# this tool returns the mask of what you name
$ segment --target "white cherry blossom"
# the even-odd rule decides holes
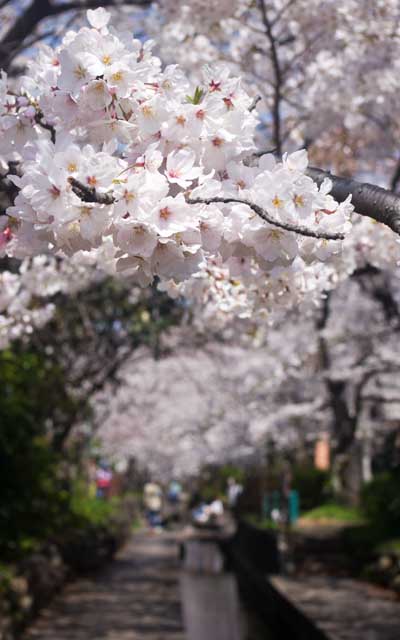
[[[0,153],[5,161],[19,161],[22,176],[10,177],[20,191],[7,211],[10,223],[2,227],[3,251],[20,258],[44,252],[66,258],[85,250],[102,266],[102,246],[111,243],[113,270],[146,286],[158,278],[160,286],[174,294],[187,295],[193,305],[204,304],[207,313],[226,318],[228,312],[245,317],[279,318],[289,307],[315,304],[325,289],[333,286],[355,268],[361,249],[355,258],[352,235],[351,202],[337,203],[330,194],[331,183],[327,181],[319,188],[306,174],[308,159],[304,150],[285,155],[280,163],[270,153],[254,159],[259,120],[242,80],[232,76],[229,64],[206,65],[197,84],[192,84],[175,64],[163,69],[160,60],[151,53],[151,46],[109,26],[109,16],[102,8],[88,13],[89,27],[67,33],[56,49],[45,48],[39,63],[32,61],[28,75],[20,80],[18,91],[10,92],[6,76],[2,73],[0,87]],[[317,237],[307,237],[295,231],[300,224]],[[346,241],[325,239],[332,233],[346,235]],[[398,261],[397,244],[394,239],[390,260]],[[251,204],[262,208],[269,220],[260,218]],[[240,2],[234,3],[239,15],[244,5]],[[362,246],[370,246],[366,233]],[[216,202],[193,203],[210,198]]]

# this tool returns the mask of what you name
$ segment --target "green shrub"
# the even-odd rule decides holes
[[[361,493],[361,507],[363,512],[370,522],[377,526],[384,532],[397,534],[400,530],[400,469],[379,473],[372,481],[364,486]]]
[[[71,524],[76,525],[82,525],[107,526],[115,513],[120,503],[119,498],[115,497],[110,500],[105,500],[90,496],[88,494],[85,482],[77,481],[72,487],[70,501],[70,512]]]
[[[222,499],[226,497],[228,483],[228,479],[232,477],[238,482],[242,484],[244,480],[244,471],[240,467],[230,464],[219,466],[208,466],[203,469],[198,487],[198,490],[202,498],[206,501],[210,501],[218,497]]]
[[[317,469],[310,464],[306,465],[298,465],[293,468],[292,488],[298,491],[300,500],[300,506],[302,511],[308,511],[328,501],[331,497],[331,492],[329,486],[330,476],[328,472]]]
[[[69,496],[60,472],[60,457],[51,448],[47,428],[48,407],[61,406],[64,395],[57,393],[60,377],[55,369],[48,370],[43,355],[23,350],[14,345],[13,350],[0,351],[0,378],[2,382],[2,390],[0,397],[0,558],[13,560],[32,550],[43,540],[52,536],[63,521],[64,513],[68,510]]]
[[[311,520],[328,520],[340,522],[358,523],[362,522],[362,515],[358,509],[334,503],[327,503],[304,513],[302,517]]]
[[[2,486],[0,505],[0,557],[7,559],[15,559],[33,550],[44,539],[51,537],[59,527],[62,527],[65,514],[68,510],[69,498],[57,474],[57,461],[44,439],[37,437],[30,439],[26,433],[26,439],[21,441],[17,453],[4,456],[0,452],[0,482]],[[21,422],[14,430],[24,431]],[[4,430],[0,442],[5,442],[6,435]]]
[[[393,538],[395,539],[390,539],[380,543],[376,548],[376,552],[379,554],[390,554],[398,556],[400,559],[400,538]]]
[[[377,546],[381,540],[381,532],[375,527],[367,523],[344,528],[340,535],[340,545],[344,554],[353,565],[356,571],[361,571],[365,564],[372,560]]]

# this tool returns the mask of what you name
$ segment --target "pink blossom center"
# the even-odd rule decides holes
[[[161,209],[160,210],[159,214],[161,219],[167,220],[170,216],[172,212],[171,211],[169,208],[170,207],[165,207]]]
[[[61,192],[59,188],[54,185],[48,190],[48,191],[54,200],[60,196]]]
[[[210,92],[220,91],[221,89],[221,82],[216,82],[213,80],[212,79],[209,85]]]

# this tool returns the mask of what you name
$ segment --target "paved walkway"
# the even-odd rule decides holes
[[[25,634],[22,640],[188,640],[183,628],[180,600],[178,551],[176,534],[152,535],[137,533],[114,561],[98,574],[68,584]],[[348,579],[316,576],[294,578],[279,576],[272,579],[273,584],[321,628],[331,640],[400,640],[400,603],[391,599],[387,592],[371,585]],[[226,583],[227,575],[198,576],[189,573],[183,576],[185,613],[191,637],[209,640],[233,640],[239,629],[234,584]],[[222,628],[215,624],[216,614],[222,625],[223,613],[227,616]],[[264,638],[265,634],[260,633],[257,637]]]
[[[376,586],[351,579],[322,576],[315,576],[295,578],[283,576],[276,576],[271,579],[272,584],[311,619],[325,632],[330,640],[400,640],[400,604],[392,594]]]
[[[117,557],[115,561],[94,577],[78,580],[68,585],[48,609],[44,610],[36,622],[24,635],[25,640],[185,640],[182,623],[179,596],[177,549],[176,540],[166,534],[159,536],[150,536],[143,533],[135,535],[130,543]]]

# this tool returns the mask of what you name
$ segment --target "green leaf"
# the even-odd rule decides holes
[[[186,97],[188,102],[195,105],[200,104],[204,94],[204,90],[199,87],[196,87],[193,97],[188,95]]]

